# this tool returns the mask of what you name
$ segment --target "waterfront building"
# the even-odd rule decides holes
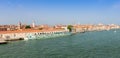
[[[0,31],[7,31],[7,28],[2,27],[1,26]]]
[[[34,35],[47,34],[52,34],[58,32],[68,32],[62,29],[52,29],[44,30],[40,30],[26,29],[20,29],[22,30],[9,31],[1,31],[0,33],[0,37],[7,40],[12,39],[26,38],[28,38],[26,37],[30,35]]]
[[[15,30],[17,29],[17,26],[15,25],[0,25],[0,31],[9,31],[12,30],[10,31]]]

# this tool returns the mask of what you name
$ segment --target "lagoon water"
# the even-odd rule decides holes
[[[10,44],[0,45],[0,58],[120,58],[120,30],[116,30],[116,32],[113,31],[115,30],[111,30],[109,31],[101,31],[97,32],[99,31],[92,32],[80,33],[70,36],[61,37],[57,38],[41,39],[35,40],[21,41],[11,42],[9,43]]]

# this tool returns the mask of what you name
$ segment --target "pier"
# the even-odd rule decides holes
[[[0,39],[0,44],[6,44],[9,43],[1,38]]]
[[[8,39],[5,39],[5,41],[15,41],[24,40],[24,38],[12,38]]]

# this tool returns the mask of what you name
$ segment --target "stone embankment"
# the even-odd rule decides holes
[[[2,38],[0,38],[0,44],[6,44],[9,43]]]

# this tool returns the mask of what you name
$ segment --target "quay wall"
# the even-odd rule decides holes
[[[16,33],[10,33],[0,34],[0,38],[7,39],[14,39],[25,38],[29,35],[34,35],[47,34],[52,34],[58,32],[68,32],[66,31],[63,30],[59,31],[48,31],[44,32],[46,31],[42,32],[28,32]]]

